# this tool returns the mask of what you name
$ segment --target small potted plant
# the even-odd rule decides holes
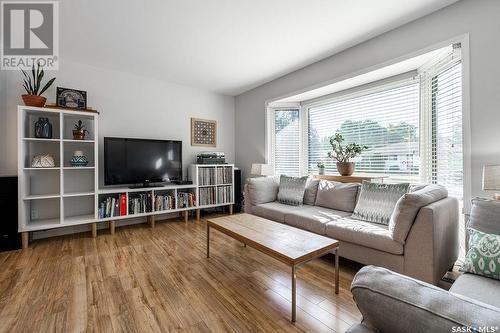
[[[23,94],[22,98],[26,106],[43,107],[46,102],[46,98],[41,95],[52,85],[56,78],[50,79],[42,88],[42,80],[44,76],[44,71],[42,67],[37,63],[37,67],[35,70],[35,64],[33,64],[31,72],[31,76],[21,69],[24,76],[23,86],[27,94]]]
[[[79,119],[77,123],[75,123],[73,131],[73,136],[74,140],[85,140],[85,135],[89,133],[90,132],[86,129],[85,128],[85,124],[80,120]]]
[[[325,166],[323,162],[317,162],[318,172],[319,175],[324,175],[325,173]]]
[[[335,135],[331,136],[329,140],[333,150],[332,152],[328,152],[328,157],[336,160],[336,164],[338,172],[343,176],[348,176],[352,175],[355,169],[355,162],[351,162],[351,159],[356,157],[369,148],[367,146],[354,143],[347,144],[343,146],[344,139],[340,133],[336,133]]]

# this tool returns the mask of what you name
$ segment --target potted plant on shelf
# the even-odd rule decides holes
[[[24,76],[23,86],[27,94],[23,94],[22,98],[26,106],[43,107],[46,102],[46,98],[41,95],[52,85],[56,78],[51,79],[41,88],[42,80],[44,76],[44,71],[42,67],[37,63],[37,67],[35,70],[35,64],[33,64],[31,72],[31,76],[21,69]]]
[[[355,162],[351,162],[351,159],[357,157],[364,151],[368,149],[368,147],[364,145],[360,145],[355,143],[346,144],[345,146],[342,146],[344,139],[340,133],[336,133],[335,135],[331,136],[329,140],[333,150],[332,152],[328,152],[328,157],[337,160],[336,164],[338,172],[343,176],[349,176],[353,174],[355,167]]]
[[[73,131],[73,136],[74,140],[85,140],[85,135],[89,133],[90,132],[86,129],[85,128],[85,124],[80,120],[79,119],[77,123],[75,123]]]
[[[324,175],[325,173],[325,166],[323,162],[317,162],[318,172],[319,175]]]

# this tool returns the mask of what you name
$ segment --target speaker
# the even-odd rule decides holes
[[[243,195],[242,191],[241,174],[241,170],[236,168],[234,170],[234,187],[235,203],[233,207],[233,211],[234,213],[238,213],[242,212],[243,207],[242,206],[242,201]]]
[[[0,211],[4,217],[0,226],[0,251],[6,251],[20,249],[21,247],[21,238],[18,232],[18,204],[17,177],[0,177]]]

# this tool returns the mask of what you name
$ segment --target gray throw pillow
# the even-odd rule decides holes
[[[245,200],[249,200],[252,205],[257,205],[265,203],[276,201],[279,184],[276,177],[257,177],[247,179],[247,187],[249,198],[245,198]]]
[[[304,195],[306,183],[308,178],[307,176],[301,177],[292,177],[281,175],[280,179],[280,183],[277,197],[277,201],[284,204],[296,206],[301,205],[303,202]]]
[[[358,201],[354,210],[352,217],[358,219],[370,222],[388,225],[392,214],[397,202],[402,196],[408,192],[409,188],[409,183],[393,184],[384,184],[367,182],[363,182]]]
[[[356,200],[360,186],[358,183],[344,183],[322,180],[319,185],[316,198],[315,205],[336,210],[351,212],[354,210],[356,204]]]
[[[316,200],[318,190],[318,186],[320,181],[316,179],[309,178],[307,181],[304,194],[303,203],[307,205],[314,205]]]
[[[475,198],[472,200],[472,204],[468,226],[484,233],[491,234],[491,233],[495,234],[500,235],[500,201],[490,199],[482,198]]]

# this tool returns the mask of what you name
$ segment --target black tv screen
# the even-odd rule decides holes
[[[105,185],[136,184],[157,183],[182,180],[182,141],[146,139],[104,137],[104,171],[105,175],[104,180]]]

